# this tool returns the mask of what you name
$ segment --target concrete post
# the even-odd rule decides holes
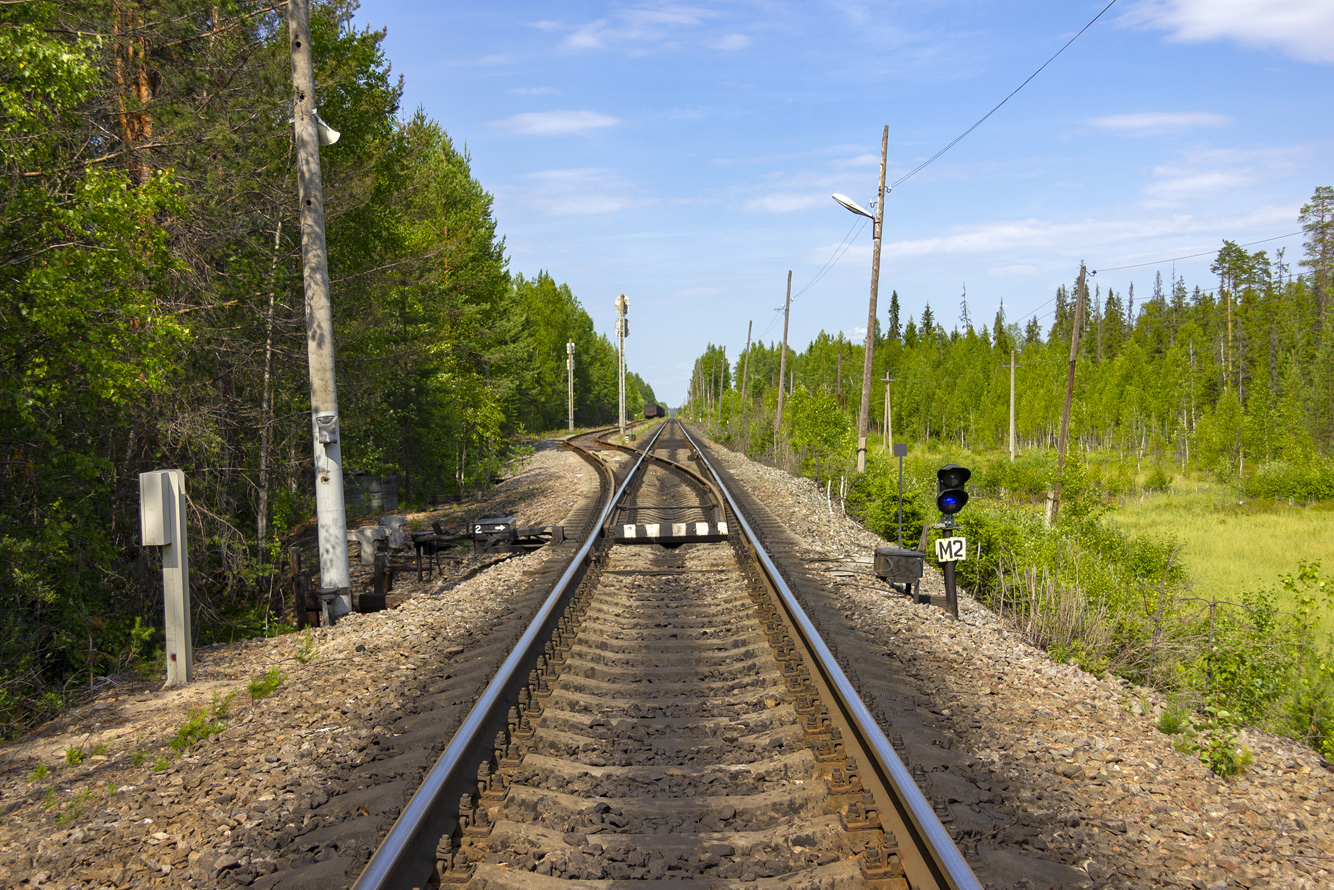
[[[346,534],[339,422],[334,369],[333,325],[330,299],[319,152],[319,128],[316,112],[309,18],[310,0],[289,0],[288,7],[295,99],[293,109],[297,162],[309,366],[321,591],[338,593],[331,610],[334,618],[350,613],[352,608]]]
[[[162,547],[166,656],[166,686],[184,685],[193,679],[193,655],[191,633],[191,605],[189,591],[189,572],[184,473],[174,469],[140,473],[141,513],[141,530],[143,545]]]

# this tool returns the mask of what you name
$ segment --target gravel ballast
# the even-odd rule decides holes
[[[347,887],[531,614],[554,563],[569,556],[557,549],[505,560],[460,583],[438,578],[413,587],[418,594],[395,610],[349,617],[335,627],[279,637],[197,651],[197,681],[186,689],[161,690],[158,683],[119,681],[29,737],[0,749],[0,887]],[[1009,856],[1053,864],[1051,887],[1320,888],[1334,886],[1334,776],[1313,753],[1288,740],[1256,732],[1241,734],[1256,761],[1231,782],[1219,778],[1154,728],[1155,696],[1050,660],[962,593],[959,620],[891,592],[871,576],[870,553],[884,542],[830,508],[815,484],[715,448],[716,457],[803,542],[796,557],[839,598],[840,620],[873,653],[852,659],[864,675],[869,663],[920,701],[915,714],[967,764],[968,793],[952,794],[938,777],[932,794],[948,798],[969,860],[991,866]],[[576,456],[547,445],[492,494],[527,524],[556,523],[597,487],[597,475]],[[167,740],[191,715],[236,691],[225,730],[171,758]],[[252,702],[245,685],[275,667],[287,677],[271,696]],[[940,577],[928,569],[926,591],[942,594]],[[66,764],[68,749],[84,750],[83,763]],[[1041,886],[1040,873],[1023,881],[1013,886]]]

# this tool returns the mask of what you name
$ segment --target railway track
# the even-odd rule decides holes
[[[608,455],[609,443],[570,443],[607,467],[605,488],[616,486],[570,566],[361,876],[356,888],[467,887],[473,890],[540,887],[558,882],[686,881],[711,886],[757,882],[766,887],[976,888],[980,886],[749,527],[735,493],[723,487],[682,426],[667,422],[640,451]]]

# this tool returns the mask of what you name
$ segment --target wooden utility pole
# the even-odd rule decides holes
[[[330,609],[334,618],[351,612],[350,574],[348,561],[333,339],[319,150],[319,132],[317,120],[309,18],[310,0],[288,0],[289,31],[294,91],[293,111],[298,180],[309,372],[311,383],[311,402],[321,593],[337,595]]]
[[[837,346],[836,369],[835,393],[837,402],[841,410],[844,406],[841,389],[841,375],[842,341],[840,337]]]
[[[882,148],[874,225],[873,267],[871,282],[858,434],[857,473],[864,473],[869,422],[870,394],[873,377],[873,355],[877,314],[877,301],[885,195],[888,125],[885,125],[882,138]]]
[[[784,384],[786,373],[786,361],[792,273],[790,269],[787,278],[787,293],[784,310],[784,323],[780,362],[777,411],[774,429],[776,434],[781,428],[784,402]]]
[[[743,379],[741,393],[742,402],[744,403],[747,389],[749,358],[749,352],[753,325],[753,321],[748,322],[748,330],[744,360]]]
[[[1061,430],[1058,445],[1057,472],[1052,491],[1048,499],[1047,524],[1053,523],[1057,520],[1062,484],[1061,479],[1068,440],[1069,422],[1081,328],[1083,323],[1083,317],[1086,294],[1086,266],[1081,262],[1081,268],[1076,286],[1076,303],[1071,338],[1071,348]]]
[[[723,401],[725,379],[727,375],[728,365],[724,346],[721,355],[721,362],[719,366],[718,385],[717,423],[721,424],[722,405]]]
[[[1011,360],[1008,366],[1010,373],[1009,432],[1009,439],[1010,459],[1012,463],[1016,458],[1015,399],[1015,350],[1011,349]]]
[[[893,443],[892,428],[892,406],[890,388],[890,384],[898,379],[892,378],[887,370],[884,380],[886,385],[884,417],[884,444],[886,455],[890,455],[890,447]]]

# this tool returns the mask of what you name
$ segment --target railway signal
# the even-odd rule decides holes
[[[965,486],[972,473],[969,469],[955,464],[948,464],[937,471],[938,487],[936,499],[937,507],[951,525],[953,516],[962,510],[969,498]]]
[[[568,386],[568,429],[573,432],[574,426],[573,419],[574,405],[573,382],[574,360],[575,345],[571,339],[567,344],[567,364]]]
[[[966,538],[954,537],[954,530],[957,526],[954,517],[967,504],[969,497],[966,486],[971,474],[971,470],[956,464],[948,464],[937,471],[938,484],[936,503],[942,515],[942,522],[935,526],[942,531],[942,537],[937,541],[936,550],[937,560],[942,566],[946,595],[947,607],[954,617],[958,619],[958,608],[955,578],[955,563],[966,558],[967,548]]]
[[[614,303],[618,314],[615,329],[619,342],[619,426],[621,441],[625,440],[626,414],[625,361],[625,338],[629,333],[627,313],[630,300],[622,293]]]

